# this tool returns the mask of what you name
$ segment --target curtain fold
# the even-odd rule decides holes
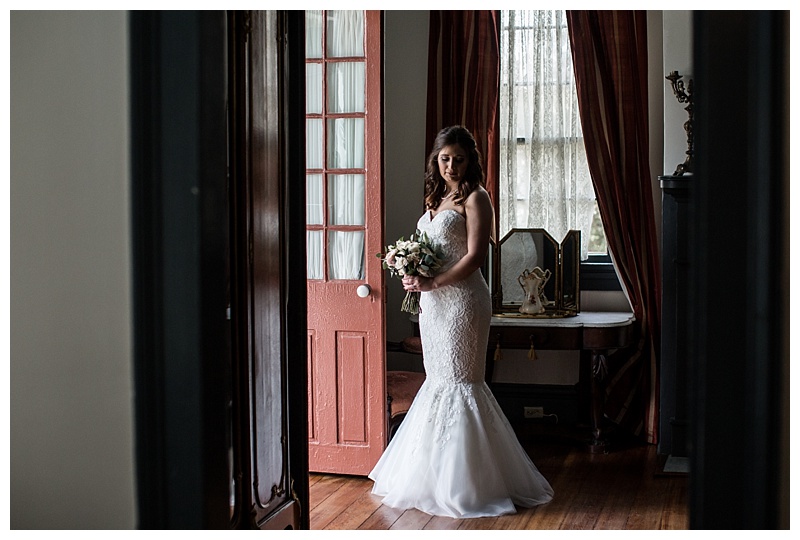
[[[497,205],[497,180],[499,157],[499,119],[497,110],[500,66],[499,53],[499,11],[480,10],[468,11],[430,10],[430,27],[426,137],[426,152],[432,147],[435,136],[442,128],[453,125],[463,125],[473,134],[483,158],[483,166],[486,177],[486,186],[494,204]]]
[[[567,15],[582,126],[588,162],[612,259],[641,327],[640,338],[633,353],[618,366],[612,361],[608,367],[606,417],[652,444],[657,442],[660,339],[661,282],[648,153],[647,56],[646,15],[644,11],[568,11]]]

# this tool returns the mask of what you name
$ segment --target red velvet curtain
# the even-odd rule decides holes
[[[612,361],[608,364],[606,415],[613,421],[652,443],[657,442],[658,412],[658,371],[660,351],[660,319],[661,283],[648,154],[647,51],[646,16],[645,11],[568,11],[567,16],[577,88],[580,115],[589,166],[610,251],[641,328],[640,339],[634,352],[617,363]]]
[[[498,102],[500,63],[499,52],[499,11],[439,11],[431,10],[430,15],[426,141],[426,153],[432,147],[435,136],[442,128],[454,125],[463,125],[473,134],[483,158],[487,189],[494,203],[499,169],[499,121]]]

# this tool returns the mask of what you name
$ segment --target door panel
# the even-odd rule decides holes
[[[230,133],[231,159],[231,282],[234,374],[233,419],[233,476],[232,527],[237,528],[308,528],[307,435],[306,376],[305,281],[302,277],[304,264],[304,186],[289,181],[303,174],[303,103],[288,87],[293,73],[305,71],[301,54],[293,61],[291,49],[295,37],[302,34],[302,14],[274,11],[230,12],[229,17],[232,56]]]
[[[368,410],[368,403],[364,391],[368,377],[368,365],[366,361],[366,350],[367,334],[358,332],[337,332],[337,372],[339,393],[337,397],[339,431],[337,439],[339,444],[354,445],[368,445],[367,435],[368,431],[362,411]]]
[[[318,378],[315,374],[316,368],[315,357],[316,331],[308,331],[307,338],[307,371],[309,375],[307,380],[308,396],[308,438],[310,443],[318,442],[318,435],[316,427],[318,424],[317,416],[316,393],[316,388],[314,382]]]
[[[382,250],[382,209],[381,87],[380,74],[381,50],[381,19],[379,11],[307,11],[306,16],[306,119],[307,250],[309,362],[313,381],[309,382],[309,466],[312,471],[367,475],[385,448],[386,416],[383,274],[379,259],[373,255]],[[357,296],[356,289],[365,283],[372,289],[366,297]]]
[[[377,330],[373,321],[363,319],[382,307],[382,300],[373,297],[359,298],[354,290],[364,281],[330,281],[325,288],[313,287],[328,293],[312,299],[309,285],[309,327],[316,326],[316,331],[308,333],[311,343],[309,350],[311,380],[309,384],[309,424],[316,428],[309,436],[309,467],[311,471],[345,474],[367,475],[384,450],[386,409],[383,334],[382,323]]]

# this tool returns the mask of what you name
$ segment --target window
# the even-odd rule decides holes
[[[612,266],[588,168],[580,122],[566,15],[563,10],[542,10],[536,11],[504,10],[501,15],[500,148],[499,202],[500,238],[513,228],[543,228],[559,241],[572,229],[581,229],[581,287],[585,289],[620,288]]]
[[[365,174],[366,60],[364,40],[364,11],[329,11],[313,10],[306,12],[306,50],[307,226],[307,278],[315,280],[358,280],[364,278],[365,206]]]

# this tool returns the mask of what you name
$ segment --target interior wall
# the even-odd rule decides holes
[[[670,82],[664,78],[672,71],[678,71],[683,77],[683,81],[688,90],[689,80],[693,78],[692,61],[693,40],[692,11],[686,10],[666,10],[661,12],[663,17],[663,73],[661,77],[664,97],[663,102],[663,169],[659,174],[670,175],[674,173],[677,166],[686,160],[687,136],[684,126],[689,114],[685,110],[686,104],[680,104],[674,94]]]
[[[128,33],[126,12],[10,12],[11,241],[11,329],[10,524],[12,529],[130,529],[136,526],[132,373],[128,118]]]
[[[402,236],[407,238],[415,231],[417,221],[423,212],[423,180],[427,150],[425,146],[429,11],[387,10],[384,14],[384,42],[385,46],[384,69],[384,180],[385,213],[384,234],[385,243],[390,244]],[[398,341],[413,334],[414,326],[408,314],[399,310],[405,294],[398,278],[390,278],[386,273],[386,308],[387,340]],[[401,369],[422,370],[419,357],[399,353],[389,354],[388,369]]]
[[[664,79],[663,62],[663,11],[650,9],[647,13],[648,62],[648,87],[649,141],[651,186],[654,209],[654,217],[659,250],[661,254],[662,218],[662,211],[660,182],[658,177],[662,174],[664,139],[664,82],[669,83]]]

